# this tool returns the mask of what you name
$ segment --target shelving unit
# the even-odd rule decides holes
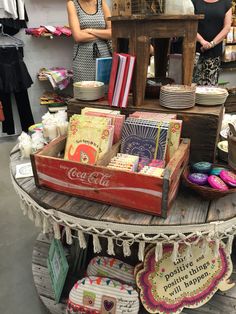
[[[230,38],[230,43],[226,38],[224,45],[224,52],[221,65],[222,70],[221,72],[220,79],[230,82],[229,86],[227,83],[227,88],[234,88],[236,84],[235,78],[236,66],[236,0],[232,0],[233,19],[232,23],[232,27],[234,27],[233,38],[234,39]],[[225,104],[226,112],[227,113],[235,113],[236,111],[236,95],[234,94],[230,94],[227,99]],[[234,58],[231,60],[230,56],[233,54],[228,51],[233,49],[234,51]]]
[[[228,35],[224,42],[225,47],[224,48],[224,52],[222,60],[222,65],[224,65],[226,63],[230,63],[236,61],[236,46],[235,48],[236,42],[236,0],[232,0],[232,9],[233,15],[231,31]],[[233,46],[234,53],[229,51],[227,51],[232,49]],[[230,59],[229,57],[230,54]],[[224,69],[224,66],[223,67]]]

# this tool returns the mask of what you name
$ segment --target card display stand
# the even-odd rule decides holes
[[[104,203],[131,209],[164,217],[167,217],[167,212],[171,205],[174,201],[178,191],[181,176],[184,168],[188,163],[189,159],[190,139],[182,139],[178,149],[165,167],[163,178],[157,178],[152,176],[119,170],[110,169],[106,167],[112,157],[116,156],[119,149],[119,143],[115,144],[110,151],[104,154],[102,158],[98,160],[97,165],[90,165],[62,159],[57,157],[65,148],[66,137],[59,137],[50,143],[37,153],[31,155],[31,159],[35,180],[36,186],[47,188],[71,195],[84,197],[91,200],[100,201]]]
[[[133,106],[129,103],[128,107],[121,110],[123,114],[127,115],[135,111],[146,111],[172,113],[177,113],[177,119],[183,120],[183,124],[182,137],[191,139],[190,160],[192,162],[202,160],[211,162],[215,160],[218,140],[223,117],[224,107],[222,106],[212,106],[208,107],[202,106],[195,106],[190,109],[178,110],[169,109],[162,107],[157,99],[145,100],[145,104],[139,107]],[[69,117],[74,114],[79,114],[84,107],[90,107],[108,109],[108,108],[116,110],[122,108],[112,107],[108,107],[107,100],[88,102],[72,99],[68,102],[68,115]]]

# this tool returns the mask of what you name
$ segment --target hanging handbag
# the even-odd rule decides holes
[[[2,103],[0,101],[0,122],[5,120],[5,116],[4,115]]]

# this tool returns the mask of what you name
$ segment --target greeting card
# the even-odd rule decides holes
[[[157,159],[164,160],[166,152],[168,137],[169,122],[160,122],[142,119],[131,118],[127,118],[124,124],[122,132],[121,149],[121,153],[136,155],[140,157],[152,159]]]

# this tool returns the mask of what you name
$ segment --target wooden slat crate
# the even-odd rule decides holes
[[[113,0],[112,3],[112,16],[127,16],[145,14],[145,15],[154,14],[160,14],[164,13],[165,5],[165,0]]]
[[[64,149],[66,141],[66,137],[61,137],[51,142],[40,151],[31,155],[31,160],[34,174],[35,182],[38,187],[43,187],[64,193],[89,199],[117,206],[144,212],[159,216],[166,217],[168,208],[170,207],[176,196],[178,189],[181,175],[184,167],[188,164],[189,159],[190,139],[182,139],[180,146],[165,168],[163,179],[142,174],[110,169],[105,167],[108,163],[111,157],[115,156],[119,148],[119,143],[113,146],[112,150],[95,166],[65,160],[58,157]]]

